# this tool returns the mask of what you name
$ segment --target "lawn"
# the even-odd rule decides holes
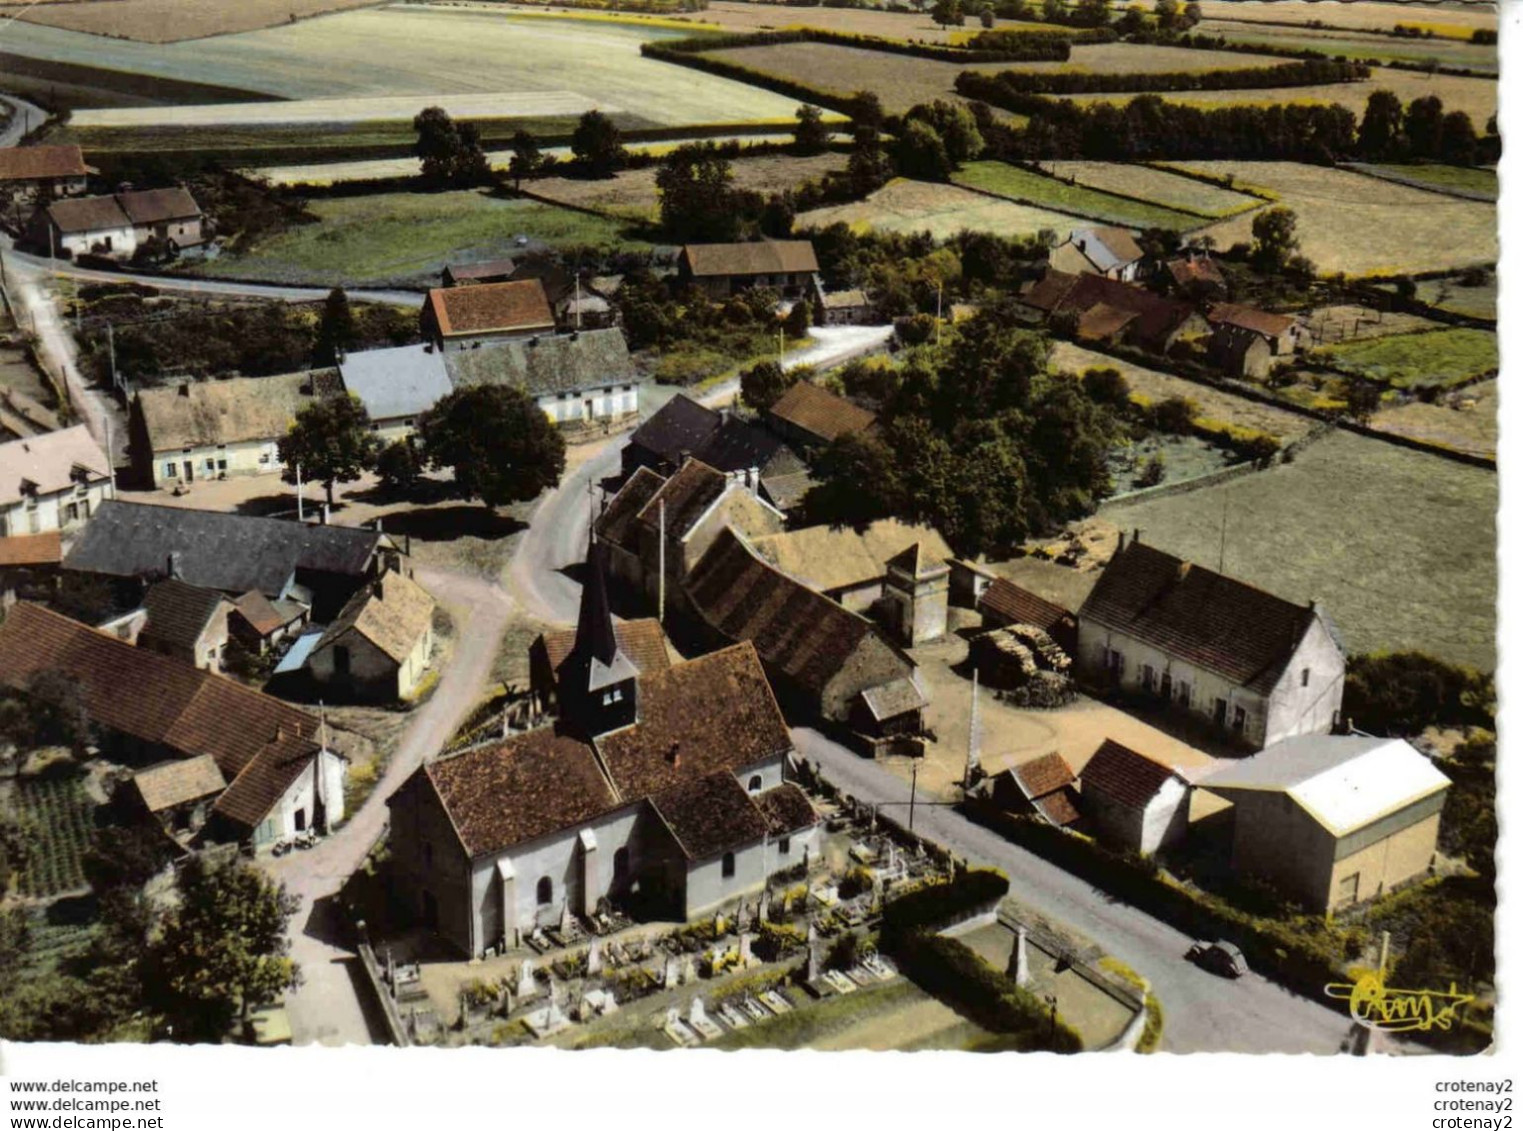
[[[1223,188],[1148,165],[1073,160],[1044,162],[1043,167],[1057,176],[1097,190],[1150,201],[1156,205],[1212,219],[1222,219],[1263,206],[1265,202],[1257,197]]]
[[[928,232],[937,239],[947,239],[961,231],[985,231],[1009,237],[1033,236],[1045,229],[1061,236],[1083,223],[1078,218],[1045,209],[999,200],[953,185],[896,179],[864,200],[802,213],[794,221],[797,231],[823,227],[842,221],[855,228],[897,232]]]
[[[420,109],[441,95],[530,94],[579,96],[653,126],[785,119],[793,116],[797,101],[740,83],[640,56],[640,45],[651,40],[689,35],[688,30],[607,22],[509,15],[495,11],[394,6],[367,9],[212,39],[172,44],[145,44],[17,23],[5,27],[6,49],[13,54],[199,83],[209,83],[289,99],[412,96]]]
[[[1028,171],[1000,161],[982,161],[968,163],[952,177],[955,183],[1027,204],[1075,213],[1098,220],[1140,228],[1187,229],[1203,225],[1203,218]]]
[[[1442,191],[1446,189],[1458,189],[1466,192],[1482,194],[1496,201],[1499,191],[1497,172],[1492,169],[1473,168],[1439,165],[1390,165],[1367,167],[1376,174],[1385,176],[1397,181],[1406,180],[1416,181]]]
[[[1353,373],[1396,389],[1443,388],[1457,385],[1497,370],[1499,362],[1496,334],[1462,327],[1421,333],[1392,335],[1343,343],[1318,349],[1311,356],[1345,373]]]
[[[87,883],[82,867],[82,858],[90,843],[95,805],[86,794],[81,781],[75,777],[21,778],[16,787],[16,805],[22,817],[30,822],[36,837],[31,858],[20,882],[20,894],[31,897],[47,897],[84,888]]]
[[[629,251],[650,247],[614,221],[522,199],[498,199],[473,190],[432,194],[391,193],[314,201],[310,206],[321,222],[293,228],[238,252],[204,264],[199,269],[215,275],[291,284],[368,286],[436,283],[444,264],[468,251],[480,259],[514,252],[518,234],[555,247],[617,245]]]
[[[1450,660],[1489,670],[1495,666],[1496,536],[1497,479],[1494,473],[1339,430],[1308,448],[1291,463],[1228,483],[1172,497],[1104,507],[1100,516],[1124,529],[1140,528],[1145,542],[1215,569],[1225,546],[1224,572],[1295,602],[1322,601],[1350,651],[1420,649]]]
[[[1288,162],[1189,162],[1191,168],[1266,189],[1297,214],[1301,250],[1322,274],[1390,275],[1459,268],[1495,261],[1498,248],[1496,207],[1488,203],[1462,200],[1341,170]],[[1203,231],[1221,248],[1252,241],[1252,214],[1240,215]]]
[[[906,1048],[962,1049],[987,1033],[908,981],[902,980],[805,1005],[791,1013],[730,1032],[712,1043],[712,1047],[722,1049],[846,1050],[851,1049],[882,1050]]]

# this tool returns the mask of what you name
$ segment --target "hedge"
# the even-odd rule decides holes
[[[1359,81],[1369,78],[1370,70],[1364,64],[1316,58],[1265,67],[1229,69],[1195,72],[1115,73],[1006,71],[994,76],[995,89],[1018,94],[1065,95],[1092,93],[1154,93],[1283,88]]]
[[[893,953],[902,972],[926,992],[959,1008],[985,1029],[1017,1037],[1009,1047],[1019,1051],[1081,1052],[1084,1044],[1076,1031],[1051,1012],[1051,1007],[1005,973],[995,969],[962,942],[919,929],[903,939]]]
[[[1253,969],[1320,1003],[1329,1004],[1323,989],[1327,984],[1345,980],[1344,935],[1316,929],[1311,920],[1285,921],[1253,916],[1206,892],[1181,886],[1161,875],[1146,861],[1111,851],[1093,841],[1031,819],[1011,816],[987,802],[970,799],[963,807],[968,816],[1116,898],[1158,918],[1195,938],[1224,939],[1238,944]]]
[[[667,52],[689,55],[727,49],[814,42],[958,63],[1027,62],[1066,62],[1070,56],[1070,36],[1014,33],[997,48],[981,50],[892,39],[813,28],[793,28],[783,30],[713,35],[642,44],[642,53],[662,58]]]
[[[1009,879],[1001,872],[991,869],[972,869],[960,873],[952,881],[921,888],[886,903],[883,913],[882,933],[885,940],[904,937],[916,930],[939,930],[992,908],[1009,890]]]

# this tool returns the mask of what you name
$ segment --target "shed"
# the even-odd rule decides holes
[[[1100,838],[1117,847],[1144,857],[1180,842],[1188,829],[1190,785],[1177,771],[1107,738],[1078,775],[1081,783],[1081,810]]]

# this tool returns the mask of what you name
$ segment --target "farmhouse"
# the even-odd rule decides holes
[[[876,749],[920,734],[926,700],[913,660],[892,644],[868,619],[845,608],[773,567],[727,526],[682,583],[686,597],[712,642],[749,642],[754,645],[783,701],[804,713],[846,727]]]
[[[191,194],[185,188],[166,188],[56,201],[33,215],[31,237],[34,245],[75,255],[92,254],[119,260],[131,259],[139,249],[154,243],[172,252],[204,243],[204,216]]]
[[[430,343],[361,351],[347,354],[339,360],[338,368],[344,389],[363,403],[373,427],[382,442],[388,444],[413,434],[418,418],[453,389],[444,360],[444,353]]]
[[[219,591],[192,586],[172,577],[151,586],[144,598],[145,622],[137,635],[136,645],[210,671],[221,671],[230,632],[230,618],[234,611],[234,603]]]
[[[805,297],[813,291],[819,268],[812,243],[806,240],[762,240],[753,242],[685,245],[678,259],[678,278],[681,283],[696,286],[714,298],[724,298],[741,291],[757,287],[771,287],[787,298]]]
[[[435,603],[427,591],[398,569],[387,569],[375,580],[355,593],[335,620],[326,628],[307,658],[307,668],[318,687],[338,693],[344,699],[388,702],[412,698],[428,664],[434,641],[432,621]]]
[[[1070,274],[1094,275],[1127,283],[1135,281],[1145,255],[1129,230],[1117,227],[1092,227],[1073,230],[1068,237],[1049,252],[1048,265],[1055,270]]]
[[[871,299],[865,290],[853,288],[847,290],[828,292],[821,290],[817,297],[823,315],[822,322],[827,326],[866,324],[874,313]]]
[[[464,348],[480,342],[551,333],[555,330],[555,322],[544,288],[537,279],[439,288],[430,291],[422,309],[420,326],[423,339],[439,347]]]
[[[743,644],[680,664],[643,671],[621,645],[608,610],[599,554],[594,550],[572,650],[558,668],[558,723],[424,763],[388,801],[396,894],[426,925],[468,955],[493,947],[520,945],[525,937],[574,916],[591,917],[605,904],[630,903],[664,917],[692,918],[735,898],[758,891],[774,874],[819,854],[817,817],[805,794],[784,778],[792,741],[753,647]]]
[[[1239,304],[1217,303],[1210,308],[1206,317],[1212,328],[1212,335],[1207,345],[1208,357],[1212,364],[1235,376],[1261,378],[1268,376],[1276,361],[1293,356],[1299,334],[1299,325],[1294,317],[1274,314]]]
[[[1375,898],[1394,887],[1426,875],[1433,864],[1448,777],[1405,741],[1364,736],[1307,735],[1281,742],[1249,758],[1227,764],[1198,783],[1233,803],[1233,869],[1242,877],[1260,878],[1315,912],[1334,910]]]
[[[1227,282],[1216,262],[1209,254],[1190,248],[1181,256],[1167,261],[1163,266],[1166,278],[1172,289],[1182,297],[1190,300],[1225,299],[1228,294]]]
[[[1079,776],[1081,811],[1101,840],[1144,857],[1181,842],[1189,827],[1190,786],[1178,772],[1107,738],[1091,757]]]
[[[109,460],[83,424],[71,428],[0,444],[0,537],[32,535],[54,531],[70,531],[88,520],[107,501],[115,497],[115,482]]]
[[[0,149],[0,194],[15,200],[51,200],[82,195],[86,191],[88,174],[92,171],[85,163],[79,145],[39,145],[35,146],[17,146]]]
[[[809,381],[801,380],[790,387],[766,412],[768,424],[790,443],[802,449],[827,445],[842,436],[865,431],[877,423],[875,414]]]
[[[1061,316],[1073,319],[1079,336],[1095,341],[1121,341],[1162,354],[1179,339],[1209,333],[1208,324],[1190,305],[1156,295],[1150,291],[1099,275],[1080,275],[1049,269],[1043,277],[1021,294],[1020,303],[1041,318]]]
[[[622,331],[614,328],[559,335],[550,335],[493,343],[465,351],[447,350],[443,357],[452,386],[507,385],[529,394],[552,421],[563,426],[613,425],[631,419],[638,411],[638,387],[644,380],[630,359]]]
[[[1079,638],[1077,664],[1090,682],[1171,708],[1210,725],[1217,733],[1255,749],[1303,734],[1329,733],[1339,720],[1346,659],[1332,623],[1315,601],[1304,607],[1143,544],[1137,536],[1128,544],[1124,537],[1078,614]]]
[[[394,541],[379,531],[118,501],[105,503],[64,556],[66,575],[92,576],[138,584],[172,574],[187,583],[238,597],[254,590],[273,600],[292,600],[309,607],[320,623],[337,614],[352,595],[403,553]]]
[[[325,832],[344,817],[343,788],[348,761],[323,742],[317,719],[280,701],[186,663],[123,642],[37,605],[21,602],[0,625],[0,683],[18,691],[39,695],[43,689],[67,688],[85,715],[104,732],[113,757],[127,764],[148,767],[169,759],[177,761],[210,756],[228,786],[215,800],[204,835],[210,840],[251,842],[256,848],[309,828]],[[37,681],[45,672],[60,676],[59,680]]]
[[[159,489],[188,485],[200,480],[278,473],[285,469],[278,452],[278,441],[287,434],[300,412],[311,404],[341,393],[339,378],[331,369],[283,375],[183,382],[171,387],[140,390],[133,399],[129,421],[133,466],[139,482],[150,482]]]
[[[1017,625],[1028,625],[1041,629],[1068,655],[1073,656],[1077,650],[1078,640],[1077,619],[1071,611],[1041,597],[1001,577],[995,577],[976,600],[976,608],[981,613],[984,627],[996,628]]]

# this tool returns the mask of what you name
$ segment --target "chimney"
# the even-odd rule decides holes
[[[1126,548],[1127,533],[1123,530],[1118,533],[1118,540],[1115,553],[1118,555]]]
[[[173,579],[180,579],[182,575],[181,572],[181,555],[179,551],[171,551],[168,556],[168,576]]]
[[[383,533],[383,516],[376,516],[374,528],[377,533]]]
[[[1142,532],[1140,527],[1134,528],[1133,535],[1133,544],[1136,545],[1141,543],[1141,536]]]

